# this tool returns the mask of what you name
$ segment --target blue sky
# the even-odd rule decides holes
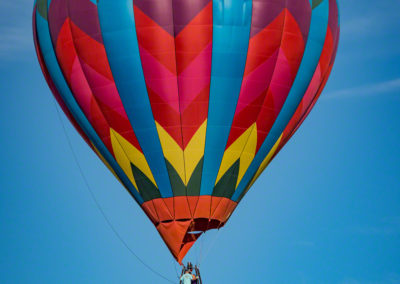
[[[400,148],[398,144],[400,136],[400,22],[398,14],[400,4],[399,0],[367,1],[340,1],[341,15],[341,39],[336,63],[326,89],[314,110],[298,132],[278,156],[244,199],[227,225],[218,235],[214,245],[202,263],[202,271],[207,284],[223,282],[228,283],[331,283],[345,284],[366,283],[400,283]],[[73,159],[58,117],[54,101],[41,74],[34,52],[31,33],[31,18],[32,0],[0,1],[0,154],[2,162],[0,168],[0,283],[165,283],[141,265],[113,234],[89,194]],[[172,258],[152,225],[134,202],[63,118],[68,133],[86,176],[105,212],[122,237],[143,260],[171,279],[176,278]],[[202,255],[214,238],[211,233],[205,242]],[[200,250],[199,245],[191,255],[193,261]]]

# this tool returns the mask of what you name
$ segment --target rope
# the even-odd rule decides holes
[[[163,279],[167,282],[175,284],[175,282],[169,279],[163,275],[158,272],[145,262],[132,250],[113,225],[101,206],[89,184],[79,163],[79,161],[75,152],[73,149],[72,144],[69,137],[64,124],[59,110],[57,106],[56,102],[54,102],[56,108],[57,114],[61,124],[68,143],[69,147],[80,172],[81,177],[82,177],[88,191],[96,206],[105,220],[109,227],[115,235],[119,240],[138,261],[150,271],[154,274]]]
[[[219,228],[217,233],[213,238],[210,244],[210,245],[207,250],[203,257],[200,257],[200,258],[198,266],[199,268],[202,262],[208,255],[215,243],[217,239],[220,234],[221,230]]]
[[[201,241],[199,253],[197,255],[196,261],[196,265],[199,265],[199,262],[201,258],[203,250],[204,242],[205,236],[206,238],[206,232],[208,231],[204,231],[203,235],[201,237]]]
[[[174,258],[172,258],[172,260],[174,268],[177,278],[178,279],[180,279],[180,277],[176,267],[176,262]]]

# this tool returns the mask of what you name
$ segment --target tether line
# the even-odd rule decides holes
[[[72,143],[69,137],[56,102],[54,102],[59,120],[61,124],[68,143],[70,149],[74,159],[78,167],[81,176],[91,197],[96,205],[96,206],[105,220],[109,227],[113,232],[117,238],[139,262],[154,274],[161,278],[170,283],[177,284],[158,272],[149,265],[142,260],[130,247],[118,232],[109,219],[101,206],[89,184],[83,171],[80,165],[79,161],[75,152],[73,148]]]

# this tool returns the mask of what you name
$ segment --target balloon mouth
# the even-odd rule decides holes
[[[191,235],[192,233],[193,235],[200,234],[204,233],[204,231],[192,231],[187,233]]]
[[[142,204],[142,208],[153,223],[157,229],[160,235],[176,260],[181,264],[184,257],[199,237],[205,232],[212,229],[219,229],[224,226],[227,221],[236,207],[237,203],[225,197],[203,196],[181,196],[177,197],[155,199],[146,202]]]

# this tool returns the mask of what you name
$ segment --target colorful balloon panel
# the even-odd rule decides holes
[[[253,183],[299,127],[311,110],[325,85],[333,65],[339,38],[338,6],[335,0],[125,0],[38,0],[35,4],[33,18],[34,38],[40,65],[51,90],[65,113],[88,144],[121,182],[150,218],[175,258],[180,262],[201,233],[194,233],[222,227]]]

